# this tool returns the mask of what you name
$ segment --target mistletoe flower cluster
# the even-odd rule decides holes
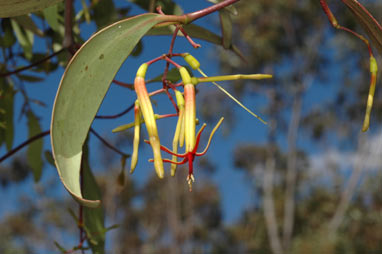
[[[220,89],[246,110],[264,123],[262,119],[248,109],[214,81],[245,79],[260,79],[271,78],[271,75],[266,74],[238,75],[232,75],[211,77],[207,77],[200,69],[200,64],[194,57],[187,53],[179,54],[163,55],[141,65],[138,70],[134,82],[134,87],[137,97],[134,107],[134,111],[135,119],[133,123],[121,126],[113,130],[113,132],[120,131],[134,127],[134,132],[133,153],[131,159],[131,167],[130,172],[132,173],[137,165],[138,157],[138,149],[140,140],[140,125],[144,123],[150,140],[144,140],[152,147],[153,157],[149,161],[154,163],[155,171],[159,178],[163,178],[165,173],[163,163],[171,163],[171,176],[175,175],[177,165],[188,164],[188,175],[186,180],[191,191],[194,180],[194,168],[193,164],[196,157],[205,155],[211,143],[214,134],[225,118],[221,118],[211,132],[206,146],[203,151],[198,152],[201,135],[206,126],[204,123],[196,134],[196,126],[198,122],[196,115],[196,99],[195,86],[202,82],[212,82]],[[177,84],[173,84],[168,80],[163,79],[164,88],[149,93],[146,87],[145,76],[149,65],[160,60],[164,60],[173,65],[177,68],[182,81]],[[161,145],[156,120],[174,116],[178,117],[171,149]],[[176,111],[174,114],[160,115],[155,114],[149,97],[156,94],[165,92],[173,103]],[[182,56],[192,69],[198,70],[204,77],[198,78],[192,77],[187,69],[170,59],[171,56]],[[171,159],[163,158],[162,151],[173,157]],[[185,146],[184,153],[178,153],[178,148]],[[172,91],[176,98],[176,102],[172,99],[172,95],[168,90]],[[179,89],[183,88],[183,92]],[[178,161],[179,157],[182,160]]]

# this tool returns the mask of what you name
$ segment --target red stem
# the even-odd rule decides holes
[[[211,13],[219,10],[223,8],[233,4],[241,0],[227,0],[225,1],[224,1],[214,5],[198,11],[190,13],[185,15],[186,16],[186,20],[185,24],[187,24],[192,22]]]
[[[168,62],[172,64],[177,68],[178,68],[178,69],[182,67],[182,66],[173,61],[172,59],[166,56],[163,58]]]
[[[199,48],[202,46],[199,44],[195,43],[187,33],[182,26],[177,24],[176,26],[180,28],[179,29],[182,33],[184,36],[188,41],[194,48]]]

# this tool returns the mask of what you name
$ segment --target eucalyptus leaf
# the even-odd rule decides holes
[[[23,74],[17,74],[17,77],[21,80],[23,80],[29,82],[39,82],[44,80],[44,78],[36,76],[29,75]]]
[[[55,165],[52,153],[50,152],[52,151],[46,150],[44,153],[45,158],[48,163],[54,167],[55,167]]]
[[[220,22],[221,26],[223,40],[222,38],[222,44],[223,48],[228,49],[231,47],[232,43],[232,23],[231,14],[226,10],[224,9],[219,11]]]
[[[7,82],[5,78],[0,78],[0,94],[1,98],[0,103],[0,147],[4,141],[8,151],[12,149],[14,136],[14,125],[13,121],[14,101],[14,96],[15,92],[12,85]]]
[[[104,226],[104,219],[105,221],[104,211],[102,206],[95,208],[83,207],[84,222],[84,226],[89,243],[93,254],[104,254],[105,236],[106,229]],[[85,145],[82,162],[83,192],[84,197],[88,199],[95,200],[101,200],[101,192],[93,174],[92,173],[89,165],[88,150],[88,145]]]
[[[32,48],[33,50],[33,42],[34,36],[33,38],[33,33],[28,30],[23,29],[16,21],[12,19],[11,22],[12,27],[17,39],[19,43],[23,49],[25,57],[29,60],[33,57]]]
[[[209,30],[197,25],[193,24],[183,25],[184,30],[193,38],[201,39],[208,42],[219,45],[222,45],[223,39],[218,35],[214,33]],[[146,34],[149,35],[170,35],[174,33],[174,29],[172,25],[167,27],[159,27],[153,28]],[[235,45],[231,44],[230,48],[229,49],[231,50],[245,61],[245,58],[241,52]],[[183,36],[180,31],[178,33],[179,36]]]
[[[355,0],[343,0],[342,2],[350,9],[357,18],[357,20],[361,25],[372,41],[374,46],[380,51],[378,52],[382,52],[382,27],[378,22],[366,8],[357,1]]]
[[[13,32],[13,30],[11,24],[10,19],[6,18],[1,20],[1,26],[3,33],[2,37],[0,34],[0,46],[5,47],[5,48],[10,47],[16,42],[16,38]]]
[[[35,182],[37,182],[40,180],[42,173],[43,162],[42,158],[43,146],[43,139],[40,138],[31,143],[28,147],[27,154],[27,158],[28,164],[32,169]],[[34,112],[30,111],[27,114],[28,120],[29,138],[30,138],[40,133],[41,133],[41,128],[39,122],[37,118],[33,113]]]
[[[169,70],[167,74],[167,80],[172,81],[170,82],[175,83],[180,80],[181,80],[181,76],[178,69],[177,68],[173,68]],[[160,74],[154,78],[147,81],[146,80],[147,85],[149,83],[157,82],[161,82],[162,80],[163,74]],[[192,70],[187,66],[184,67],[187,69],[188,73],[192,74]]]
[[[7,17],[17,16],[41,10],[55,4],[59,2],[62,2],[64,0],[0,0],[0,18]]]
[[[14,20],[22,27],[26,30],[28,30],[37,35],[43,38],[44,34],[37,26],[34,22],[32,18],[28,15],[21,15],[23,16],[19,16],[12,18]]]
[[[154,1],[150,0],[130,0],[130,2],[132,2],[137,5],[141,7],[141,8],[150,12],[154,12],[157,6],[161,6],[163,12],[168,15],[182,15],[183,13],[183,9],[172,0],[158,0]]]
[[[77,201],[86,206],[95,207],[100,204],[100,200],[89,200],[82,197],[80,185],[80,168],[82,153],[82,148],[93,120],[112,81],[123,62],[124,62],[140,39],[156,24],[160,22],[165,21],[163,16],[156,14],[144,14],[138,16],[117,22],[103,29],[91,37],[77,52],[69,63],[62,78],[55,100],[52,117],[51,130],[51,139],[53,155],[55,159],[56,166],[62,182],[67,189]]]
[[[93,14],[93,19],[95,22],[98,28],[102,28],[110,24],[116,20],[117,16],[117,15],[113,0],[104,0],[100,1],[94,1]]]
[[[144,42],[140,41],[139,42],[135,47],[132,52],[131,55],[135,57],[138,56],[142,53],[143,49],[144,45],[143,47],[143,43]]]
[[[54,241],[55,246],[57,247],[60,252],[64,254],[69,252],[58,243],[59,242]]]
[[[43,14],[46,21],[52,29],[54,31],[59,32],[59,25],[60,27],[59,18],[58,5],[53,5],[43,10]]]

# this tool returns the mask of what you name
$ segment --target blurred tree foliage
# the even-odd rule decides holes
[[[374,149],[368,142],[358,137],[362,122],[368,87],[368,56],[363,44],[347,34],[332,30],[317,0],[296,1],[292,0],[257,1],[242,1],[235,5],[238,15],[232,15],[233,43],[241,50],[247,61],[243,63],[235,52],[217,49],[222,72],[230,73],[273,72],[275,79],[255,85],[249,81],[237,81],[232,88],[234,94],[244,99],[266,98],[266,103],[261,105],[262,113],[270,119],[266,142],[261,144],[240,144],[235,147],[232,159],[236,168],[245,172],[248,187],[258,199],[243,212],[238,222],[225,224],[219,187],[209,179],[217,169],[209,159],[200,162],[199,168],[207,173],[200,178],[193,192],[189,193],[185,183],[186,169],[180,168],[176,178],[168,178],[160,182],[153,176],[140,186],[134,178],[129,178],[123,187],[116,184],[121,167],[109,164],[118,156],[102,150],[106,170],[95,175],[101,191],[106,219],[106,246],[111,253],[358,253],[382,251],[382,201],[380,189],[382,174],[374,170],[363,171],[359,161],[377,160],[369,155]],[[75,48],[86,40],[81,33],[80,26],[93,22],[98,29],[130,15],[131,4],[150,11],[158,4],[162,5],[165,13],[181,14],[182,9],[171,1],[151,1],[135,0],[123,5],[113,0],[78,1],[75,9],[73,29],[73,43],[65,45],[64,2],[22,18],[1,18],[0,45],[2,52],[0,67],[0,144],[8,150],[14,147],[13,125],[17,118],[30,117],[29,134],[33,135],[40,129],[39,122],[41,116],[35,106],[44,106],[44,102],[31,97],[24,84],[40,82],[59,68],[65,67]],[[35,186],[38,198],[25,193],[18,195],[20,205],[13,214],[0,213],[0,253],[40,253],[59,249],[63,242],[76,246],[78,235],[73,201],[56,195],[51,191],[58,182],[57,176]],[[37,154],[28,156],[31,152],[12,159],[11,163],[0,165],[0,180],[2,190],[21,188],[31,178],[39,180],[42,160],[51,164],[51,153],[40,148],[32,150]],[[227,99],[210,91],[203,95],[203,107],[200,111],[206,120],[215,121],[214,116],[223,109],[230,119],[231,127],[235,126],[235,114],[229,106],[215,107]],[[356,150],[348,156],[350,173],[342,173],[342,161],[322,156],[318,165],[313,152],[326,155],[332,148]],[[362,32],[351,13],[340,2],[330,3],[337,18],[342,25]],[[376,127],[382,118],[382,90],[377,87],[372,118]],[[27,71],[8,75],[3,75],[43,59],[55,52],[59,53]],[[376,0],[365,6],[381,21],[382,6]],[[24,98],[20,112],[13,112],[15,94]],[[115,141],[116,146],[130,145],[132,137],[128,134]],[[34,46],[34,37],[41,37],[48,47]],[[316,103],[311,103],[322,90],[326,91]],[[373,127],[370,136],[378,135]],[[378,164],[368,168],[376,169]]]

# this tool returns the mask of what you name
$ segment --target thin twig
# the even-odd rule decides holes
[[[30,69],[34,67],[43,63],[53,57],[61,53],[67,49],[65,47],[53,53],[52,54],[45,57],[40,60],[33,63],[29,65],[12,71],[6,73],[2,73],[1,72],[0,77],[5,77],[16,74],[25,70]]]
[[[114,151],[121,155],[121,156],[130,157],[130,155],[124,153],[117,148],[112,145],[104,139],[92,128],[90,128],[90,132],[94,134],[97,138],[109,148]]]
[[[194,42],[192,39],[184,29],[181,25],[177,24],[176,26],[180,28],[179,29],[190,44],[195,48],[199,48],[202,46],[199,44]]]
[[[50,130],[49,130],[42,132],[30,138],[21,144],[10,151],[0,158],[0,163],[2,162],[11,156],[24,147],[37,140],[41,138],[50,134]]]
[[[134,108],[134,103],[131,105],[126,109],[120,113],[119,113],[115,115],[98,115],[94,117],[97,119],[113,119],[118,118],[124,115],[130,111]]]

